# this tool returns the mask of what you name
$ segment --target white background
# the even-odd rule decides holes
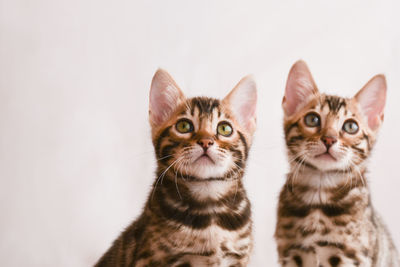
[[[376,73],[386,73],[388,82],[388,98],[384,124],[370,164],[370,178],[373,201],[391,229],[395,241],[400,247],[400,196],[399,192],[400,110],[400,7],[398,1],[224,1],[174,1],[36,0],[0,0],[0,260],[2,266],[90,266],[98,259],[122,230],[140,213],[152,183],[155,164],[148,120],[148,93],[152,76],[158,67],[167,68],[188,96],[204,95],[222,98],[245,74],[254,73],[259,89],[258,129],[252,150],[245,182],[252,202],[255,231],[255,248],[251,266],[276,266],[277,259],[273,237],[277,199],[287,168],[283,139],[281,101],[288,71],[296,60],[302,58],[308,63],[320,90],[351,97]]]

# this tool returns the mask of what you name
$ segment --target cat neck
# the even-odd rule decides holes
[[[237,194],[238,191],[242,192],[243,188],[242,183],[240,179],[224,179],[222,180],[212,180],[198,181],[198,180],[185,183],[185,184],[193,198],[199,201],[215,200],[216,201],[224,198],[228,195],[235,192]]]
[[[344,198],[354,190],[368,190],[367,182],[364,176],[365,168],[356,170],[342,171],[337,170],[333,171],[323,171],[313,168],[306,167],[298,169],[292,168],[291,172],[288,175],[286,184],[289,191],[296,195],[299,199],[307,204],[313,205],[326,204],[332,204]]]
[[[178,173],[172,170],[168,170],[164,175],[159,175],[160,178],[154,183],[153,192],[156,193],[161,190],[165,194],[173,196],[176,201],[185,202],[190,202],[195,201],[199,202],[216,201],[226,198],[231,195],[235,196],[244,193],[244,189],[242,181],[243,172],[233,172],[223,177],[215,177],[204,179],[199,178]],[[163,172],[158,171],[162,174]]]

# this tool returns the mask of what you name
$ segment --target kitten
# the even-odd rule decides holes
[[[383,113],[386,96],[386,84],[384,75],[375,76],[352,98],[346,98],[319,93],[309,70],[303,61],[297,61],[290,71],[283,100],[285,138],[290,162],[290,172],[280,194],[278,212],[278,217],[275,236],[277,242],[280,264],[286,266],[326,267],[331,266],[364,266],[387,267],[400,266],[397,253],[385,226],[372,207],[366,177],[367,160],[375,142],[378,130],[383,120]]]
[[[250,217],[250,204],[242,183],[242,179],[256,123],[255,111],[256,105],[256,89],[254,81],[248,77],[243,78],[237,85],[222,101],[205,97],[186,98],[169,74],[161,69],[155,73],[151,86],[149,114],[152,131],[152,139],[158,164],[156,173],[157,177],[142,213],[118,238],[95,266],[219,266],[246,266],[252,247],[252,223]]]

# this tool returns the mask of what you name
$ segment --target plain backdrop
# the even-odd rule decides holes
[[[244,75],[253,74],[258,84],[258,128],[250,156],[245,182],[253,207],[255,246],[251,266],[278,266],[273,237],[278,193],[284,182],[287,165],[283,138],[281,101],[288,72],[292,64],[300,58],[307,62],[321,91],[352,97],[375,73],[387,74],[388,94],[384,123],[371,160],[369,176],[373,202],[386,221],[396,243],[400,247],[400,177],[399,173],[400,129],[400,1],[387,1],[289,1],[177,0],[143,1],[121,0],[112,1],[98,0],[0,0],[0,261],[2,266],[12,267],[17,266],[92,266],[118,235],[141,211],[153,180],[155,164],[148,120],[148,94],[152,76],[159,66],[168,70],[188,96],[204,95],[223,98]]]

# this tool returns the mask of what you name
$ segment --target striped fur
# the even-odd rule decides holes
[[[320,93],[314,88],[313,92],[305,97],[299,108],[292,114],[286,114],[284,120],[284,131],[290,165],[290,172],[280,194],[278,212],[278,217],[275,235],[278,247],[279,261],[282,266],[329,267],[339,266],[396,267],[400,266],[397,252],[385,226],[373,207],[366,177],[366,162],[375,143],[377,131],[371,130],[355,98],[345,98]],[[358,123],[359,129],[354,135],[343,131],[343,123],[351,119]],[[318,114],[321,123],[315,127],[309,127],[304,119],[311,112]],[[328,135],[338,139],[331,147],[326,148],[321,140]],[[318,156],[325,153],[330,152],[322,158]]]
[[[126,229],[97,263],[96,267],[117,266],[246,266],[252,249],[251,222],[251,207],[242,183],[242,179],[251,142],[252,134],[241,127],[236,121],[228,102],[204,97],[194,97],[185,101],[176,107],[172,115],[161,124],[152,126],[153,143],[158,164],[155,181],[141,216]],[[197,143],[206,136],[213,140],[210,155],[214,163],[198,163],[196,159],[198,150],[203,150]],[[176,123],[182,119],[188,120],[193,123],[194,130],[190,133],[183,134],[176,130]],[[233,129],[232,135],[228,137],[218,134],[217,128],[221,121],[230,123]]]

